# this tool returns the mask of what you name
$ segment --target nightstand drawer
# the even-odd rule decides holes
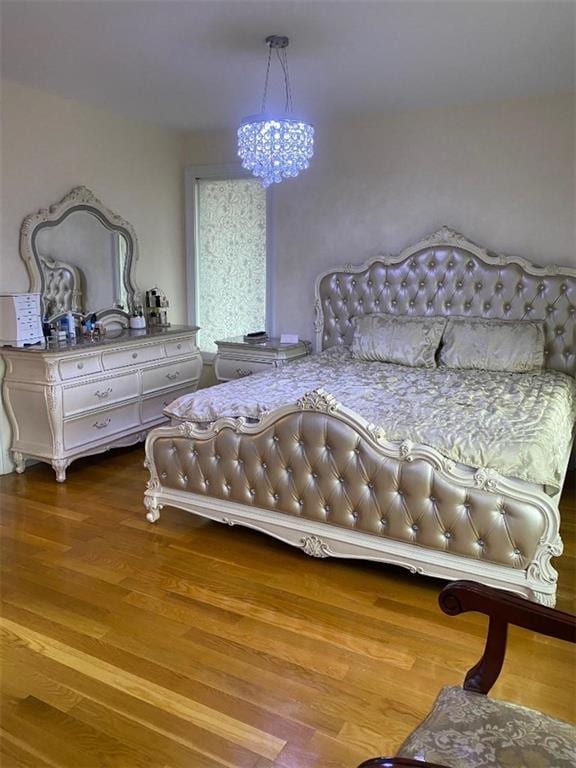
[[[196,358],[144,370],[142,374],[143,386],[143,393],[146,394],[162,389],[174,386],[188,382],[196,382],[200,377],[202,366],[202,362],[200,354]]]
[[[259,372],[273,369],[275,362],[273,359],[267,362],[258,361],[225,357],[218,355],[214,361],[214,372],[218,380],[224,381],[241,378]]]
[[[86,384],[63,388],[63,404],[65,417],[94,409],[101,408],[113,403],[139,396],[139,383],[137,373],[129,373],[123,375]]]
[[[101,441],[105,437],[130,429],[139,425],[139,404],[135,402],[66,421],[64,425],[64,446],[67,450],[96,441]]]

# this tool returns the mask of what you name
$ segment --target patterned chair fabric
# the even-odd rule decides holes
[[[440,693],[431,712],[426,719],[408,738],[399,750],[398,756],[431,763],[439,763],[450,768],[574,768],[576,764],[576,727],[525,707],[489,698],[484,695],[464,690],[459,687],[445,687]]]

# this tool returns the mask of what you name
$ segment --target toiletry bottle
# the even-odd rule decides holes
[[[67,314],[67,326],[68,326],[67,330],[68,338],[70,342],[74,342],[76,339],[76,334],[75,321],[73,313],[70,310]]]

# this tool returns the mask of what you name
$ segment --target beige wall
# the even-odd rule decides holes
[[[576,266],[574,98],[562,97],[398,113],[391,116],[376,116],[350,121],[317,125],[317,151],[309,171],[274,188],[274,242],[277,331],[294,331],[309,339],[312,332],[313,280],[318,272],[333,265],[363,261],[381,251],[395,252],[445,223],[491,249],[522,255],[540,264],[553,263]],[[234,132],[215,135],[189,135],[185,156],[190,164],[234,161]]]
[[[2,86],[1,171],[0,290],[26,291],[29,286],[26,272],[18,254],[19,227],[25,215],[60,199],[74,186],[86,185],[109,207],[132,223],[139,237],[140,259],[136,269],[136,279],[140,288],[153,287],[156,283],[166,292],[171,302],[171,322],[185,322],[183,194],[183,136],[178,132],[130,120],[41,91],[4,82]],[[6,447],[9,437],[5,415],[0,408],[1,444]],[[7,469],[5,451],[0,450],[0,471],[2,460]]]

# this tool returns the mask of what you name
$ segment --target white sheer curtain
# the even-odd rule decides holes
[[[199,346],[202,351],[216,352],[214,341],[266,328],[266,192],[259,181],[250,179],[233,179],[221,180],[199,179],[197,183],[196,210],[197,263],[196,308],[197,322],[200,327]]]

